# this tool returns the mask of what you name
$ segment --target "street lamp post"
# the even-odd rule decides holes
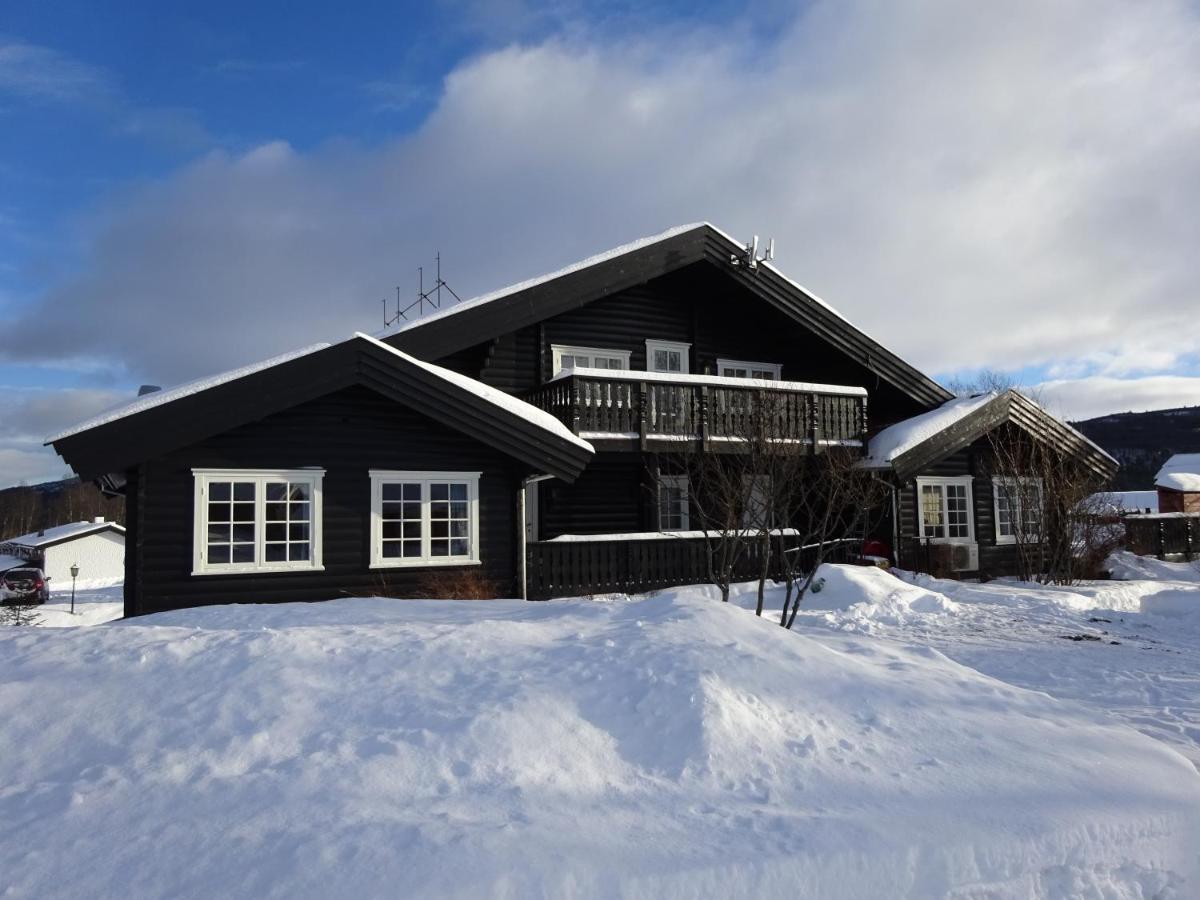
[[[74,615],[75,596],[76,580],[80,570],[77,562],[70,567],[72,579],[71,605],[70,610],[71,614]]]

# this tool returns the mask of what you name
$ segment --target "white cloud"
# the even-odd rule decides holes
[[[1078,379],[1063,379],[1044,382],[1035,389],[1039,399],[1055,414],[1073,421],[1091,418],[1117,412],[1132,412],[1188,406],[1200,406],[1200,376],[1160,375],[1129,379],[1100,376]]]
[[[33,389],[0,386],[0,421],[5,424],[0,438],[0,488],[22,483],[31,484],[60,479],[69,468],[51,449],[42,446],[45,437],[130,398],[122,392],[99,389]]]
[[[567,36],[486,54],[454,70],[432,115],[416,133],[377,149],[337,143],[307,154],[277,142],[242,156],[214,154],[167,179],[116,198],[91,221],[89,262],[46,293],[31,311],[63,356],[113,354],[142,379],[169,383],[375,325],[382,299],[415,287],[415,270],[441,248],[448,281],[462,294],[497,287],[675,223],[708,218],[736,234],[775,236],[782,267],[926,371],[1054,365],[1057,372],[1153,373],[1200,349],[1194,294],[1200,270],[1200,28],[1194,6],[1170,0],[1140,5],[1111,0],[992,4],[831,2],[810,4],[767,45],[740,32],[649,30],[624,39],[572,27]],[[0,354],[45,353],[43,346],[9,345]]]

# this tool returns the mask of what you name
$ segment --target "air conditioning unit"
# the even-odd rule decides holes
[[[972,542],[970,543],[960,543],[952,544],[950,550],[951,563],[950,567],[954,571],[975,571],[979,569],[978,556],[978,543]]]

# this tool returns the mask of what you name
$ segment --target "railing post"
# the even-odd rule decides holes
[[[860,432],[857,438],[865,443],[867,434],[869,430],[867,396],[859,397],[860,407]]]
[[[648,391],[646,381],[641,381],[638,386],[639,396],[639,417],[638,424],[641,450],[645,451],[647,448],[647,435],[648,431],[647,414],[648,416],[647,407]]]
[[[706,446],[709,430],[709,389],[708,385],[701,385],[699,388],[699,421],[697,427],[697,431],[702,449]]]
[[[821,395],[814,393],[810,395],[811,410],[810,423],[810,432],[812,443],[812,453],[817,454],[822,452],[821,442],[822,438],[821,417]]]
[[[1160,519],[1157,525],[1157,558],[1161,560],[1165,559],[1166,552],[1165,523]]]
[[[577,435],[580,431],[580,424],[581,414],[579,400],[579,394],[576,375],[569,376],[569,401],[571,413],[571,431]]]
[[[1185,560],[1191,562],[1193,555],[1192,549],[1193,547],[1193,539],[1192,518],[1185,518]]]

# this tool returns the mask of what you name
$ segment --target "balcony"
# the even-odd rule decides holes
[[[624,449],[663,452],[697,448],[736,451],[738,443],[763,431],[773,440],[794,441],[817,453],[832,445],[861,447],[866,428],[866,390],[857,387],[622,370],[578,369],[563,373],[522,399],[555,416],[579,436],[593,443],[599,449]]]

